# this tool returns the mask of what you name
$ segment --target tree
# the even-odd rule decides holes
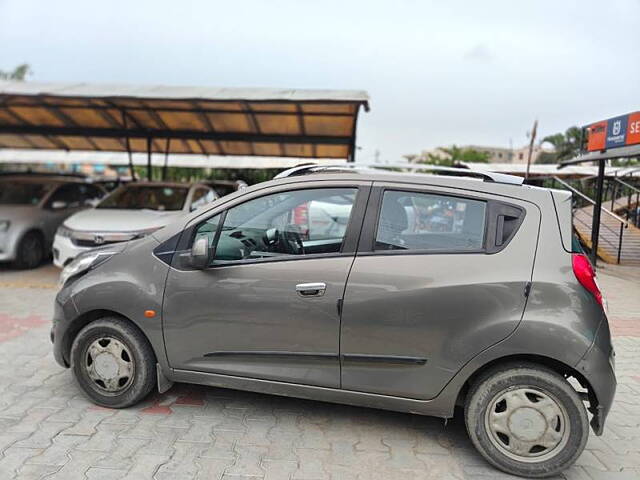
[[[0,70],[0,80],[6,80],[25,81],[27,76],[32,74],[29,64],[26,63],[16,66],[12,71],[6,71]]]
[[[454,166],[462,162],[471,163],[487,163],[489,159],[489,154],[485,152],[481,152],[471,148],[462,148],[455,145],[449,147],[442,147],[437,149],[443,153],[427,153],[426,156],[422,155],[418,156],[417,163],[423,163],[442,166]]]
[[[564,133],[559,133],[544,137],[541,143],[550,143],[554,148],[554,152],[545,152],[539,155],[536,163],[557,163],[563,160],[569,159],[577,156],[580,150],[582,133],[580,128],[573,126],[567,129]]]

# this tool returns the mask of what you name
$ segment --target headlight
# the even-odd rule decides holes
[[[60,275],[58,287],[62,288],[70,278],[94,268],[108,260],[118,252],[113,251],[89,251],[79,255],[72,261],[68,265],[64,267]]]
[[[0,220],[0,232],[7,232],[10,226],[10,221],[8,220]]]
[[[63,225],[62,225],[57,229],[56,234],[57,235],[67,238],[71,237],[71,233],[72,233],[71,229],[68,228]]]

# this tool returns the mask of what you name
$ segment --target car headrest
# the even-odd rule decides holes
[[[405,208],[394,199],[388,199],[387,201],[383,201],[382,212],[381,210],[380,230],[382,235],[386,234],[397,235],[399,234],[408,228],[408,218]]]

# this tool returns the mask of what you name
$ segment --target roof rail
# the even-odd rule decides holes
[[[359,170],[361,171],[391,168],[401,168],[413,170],[440,172],[451,174],[456,174],[456,176],[468,176],[481,178],[485,181],[504,184],[517,185],[522,185],[525,178],[512,175],[491,172],[487,172],[472,170],[465,168],[444,167],[435,165],[421,164],[346,164],[329,166],[313,164],[307,164],[291,168],[280,173],[273,178],[277,179],[330,171],[345,172]]]
[[[278,179],[290,177],[294,176],[305,175],[310,173],[314,173],[317,171],[322,170],[327,167],[316,164],[303,164],[285,170],[277,174],[273,179]]]

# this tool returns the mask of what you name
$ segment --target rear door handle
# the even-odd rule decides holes
[[[319,296],[323,296],[326,290],[326,284],[321,282],[316,283],[304,283],[296,285],[296,291],[300,296],[304,297]]]

